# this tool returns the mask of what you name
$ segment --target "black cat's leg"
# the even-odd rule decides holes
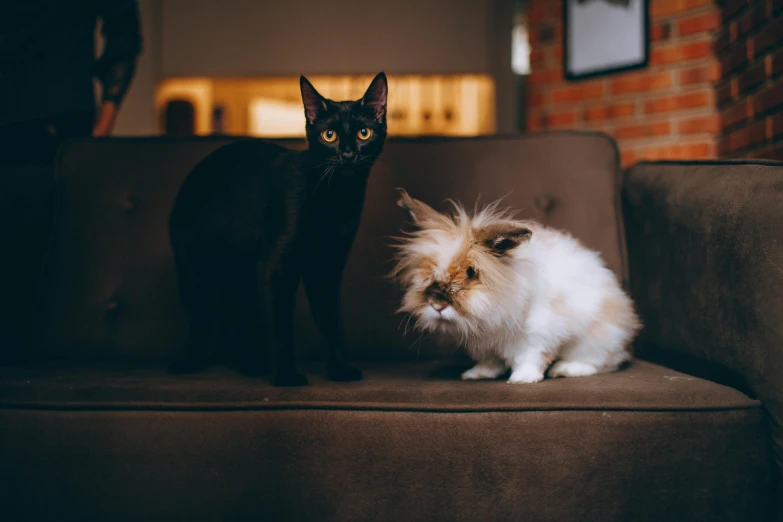
[[[238,349],[236,353],[236,368],[242,375],[255,377],[266,375],[270,373],[269,356],[269,348],[271,344],[268,339],[271,326],[268,321],[264,320],[263,307],[268,300],[268,291],[256,285],[255,271],[252,278],[247,279],[243,292],[243,297],[238,301],[243,303],[241,313],[243,318],[242,323],[248,326],[243,333],[235,337],[235,345]]]
[[[327,375],[330,380],[337,381],[357,381],[363,379],[361,370],[346,363],[342,357],[343,331],[342,327],[341,294],[342,264],[338,263],[331,264],[327,263],[320,268],[307,271],[304,275],[304,283],[313,318],[319,331],[327,353]]]
[[[275,374],[272,383],[277,386],[304,386],[308,384],[307,378],[298,371],[293,336],[293,320],[300,277],[299,273],[292,264],[288,263],[271,272],[266,279],[269,289],[267,307],[264,313],[267,317],[271,317],[271,339],[275,347]],[[268,270],[259,268],[265,273]]]
[[[259,376],[268,373],[268,359],[264,334],[264,325],[259,322],[259,298],[257,290],[254,258],[247,256],[238,256],[226,265],[219,287],[219,313],[222,332],[221,339],[221,348],[230,354],[232,362],[237,371],[246,376]]]
[[[189,374],[201,372],[207,365],[209,348],[215,322],[215,295],[213,282],[202,277],[204,271],[199,269],[193,260],[197,259],[197,255],[186,256],[182,253],[176,262],[177,280],[181,304],[187,316],[188,324],[188,335],[185,345],[185,357],[175,361],[168,367],[168,372],[172,374]]]

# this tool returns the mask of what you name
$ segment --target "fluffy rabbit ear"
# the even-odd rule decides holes
[[[494,255],[498,257],[502,256],[525,242],[530,240],[532,233],[529,229],[517,223],[510,222],[492,224],[475,231],[477,241],[488,249]]]
[[[427,228],[447,228],[453,225],[451,221],[447,216],[439,213],[425,203],[411,197],[405,190],[400,188],[400,199],[397,201],[397,205],[408,211],[410,219],[416,226],[422,229]]]

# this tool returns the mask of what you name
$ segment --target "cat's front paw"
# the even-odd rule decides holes
[[[358,368],[345,364],[340,364],[338,365],[333,365],[328,367],[327,376],[331,381],[344,382],[360,381],[363,376],[362,371]]]
[[[308,386],[308,379],[303,375],[294,371],[293,373],[282,373],[274,376],[272,383],[275,386],[285,387]]]
[[[598,370],[594,365],[578,361],[564,361],[560,360],[554,364],[549,371],[549,376],[553,378],[562,377],[576,377],[589,376],[597,374]]]
[[[541,382],[544,378],[544,374],[540,369],[534,366],[523,366],[514,370],[513,370],[507,382],[513,384],[527,384]]]
[[[461,380],[477,380],[494,379],[501,375],[505,371],[505,367],[498,365],[494,365],[481,363],[468,370],[461,374]]]

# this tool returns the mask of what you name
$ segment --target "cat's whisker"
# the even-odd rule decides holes
[[[317,184],[318,186],[323,180],[328,178],[327,185],[328,187],[335,169],[335,165],[331,162],[327,162],[328,166],[327,166]]]

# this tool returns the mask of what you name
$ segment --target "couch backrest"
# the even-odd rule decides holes
[[[186,324],[178,302],[167,225],[168,216],[179,186],[191,168],[206,155],[232,139],[228,138],[158,139],[89,139],[74,141],[62,150],[56,168],[62,188],[59,229],[53,243],[41,292],[41,341],[35,349],[38,355],[95,359],[172,357],[180,352]],[[439,209],[447,209],[446,197],[472,205],[480,193],[483,202],[503,197],[508,205],[521,211],[518,215],[569,231],[592,248],[602,252],[609,267],[624,279],[625,271],[621,231],[618,227],[618,153],[610,137],[592,133],[554,133],[545,135],[459,139],[390,140],[371,177],[363,219],[346,273],[343,295],[347,353],[356,359],[426,358],[454,351],[453,347],[440,348],[411,334],[403,338],[399,316],[394,315],[399,293],[384,277],[390,267],[390,237],[397,234],[406,217],[396,204],[398,186]],[[301,295],[297,315],[297,345],[313,353],[318,343],[305,301]]]

